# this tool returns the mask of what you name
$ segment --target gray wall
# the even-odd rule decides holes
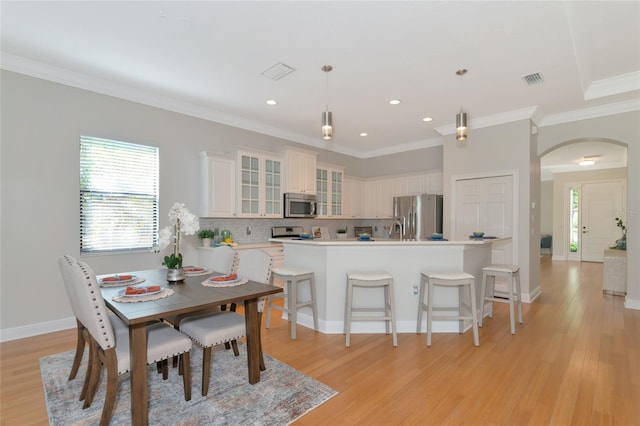
[[[553,234],[554,199],[554,194],[553,190],[554,184],[553,180],[549,181],[542,181],[541,184],[540,211],[540,232],[543,234]]]

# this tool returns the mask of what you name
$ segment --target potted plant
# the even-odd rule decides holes
[[[626,250],[626,227],[623,222],[621,218],[615,218],[615,219],[617,227],[621,229],[623,234],[621,238],[617,240],[615,246],[609,248],[614,248],[622,250]]]
[[[204,229],[200,231],[199,230],[198,236],[202,241],[202,246],[205,247],[209,247],[211,246],[211,242],[215,235],[212,229]]]
[[[337,238],[340,239],[346,239],[346,237],[347,229],[345,228],[339,228],[341,229],[337,229]]]
[[[163,264],[167,266],[167,280],[170,282],[182,281],[185,277],[182,265],[183,258],[180,252],[180,240],[181,234],[188,235],[194,235],[199,229],[199,218],[189,212],[183,203],[175,203],[169,212],[169,225],[158,232],[158,245],[161,250],[173,244],[173,254],[164,257]]]

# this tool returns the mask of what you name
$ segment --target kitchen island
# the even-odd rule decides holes
[[[422,272],[463,271],[476,276],[476,299],[480,310],[479,295],[483,267],[491,263],[492,244],[506,239],[494,239],[455,241],[404,241],[381,239],[368,241],[350,240],[277,240],[284,244],[285,266],[305,268],[314,271],[316,283],[319,329],[322,333],[333,334],[343,333],[346,285],[346,275],[348,271],[388,271],[394,278],[394,295],[398,331],[415,333],[418,308],[418,291]],[[381,306],[383,299],[382,290],[360,289],[354,290],[354,305],[365,306]],[[436,288],[436,306],[457,306],[460,295],[456,288]],[[372,322],[353,322],[352,333],[385,333],[384,321]],[[471,326],[460,321],[434,321],[433,332],[458,332]],[[313,324],[311,313],[304,309],[298,313],[298,324],[312,328]],[[426,315],[421,329],[426,330]],[[309,296],[303,292],[302,298]]]

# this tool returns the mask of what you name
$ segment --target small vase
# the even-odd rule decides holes
[[[168,269],[167,274],[167,281],[172,282],[181,281],[185,279],[185,275],[184,270],[183,268],[179,268],[175,269]]]
[[[622,250],[626,250],[626,233],[622,238],[616,241],[616,248]]]
[[[211,239],[209,238],[202,238],[202,246],[205,247],[210,247],[211,245]]]

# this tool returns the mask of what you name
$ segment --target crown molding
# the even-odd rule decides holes
[[[640,71],[636,71],[631,73],[620,75],[607,79],[598,80],[591,83],[584,94],[584,99],[588,100],[600,98],[608,96],[640,90]]]
[[[383,148],[375,150],[369,150],[366,152],[362,152],[360,158],[364,159],[410,151],[444,145],[444,138],[433,138],[431,139],[421,140],[391,147]]]
[[[618,114],[628,112],[640,110],[640,98],[639,98],[629,100],[605,105],[597,106],[561,113],[545,116],[539,126],[542,127],[578,121],[588,119]]]
[[[470,119],[468,125],[469,129],[478,129],[518,121],[525,119],[532,119],[539,108],[537,105],[520,109],[478,118]],[[455,133],[455,125],[453,123],[434,128],[435,130],[443,136]]]

